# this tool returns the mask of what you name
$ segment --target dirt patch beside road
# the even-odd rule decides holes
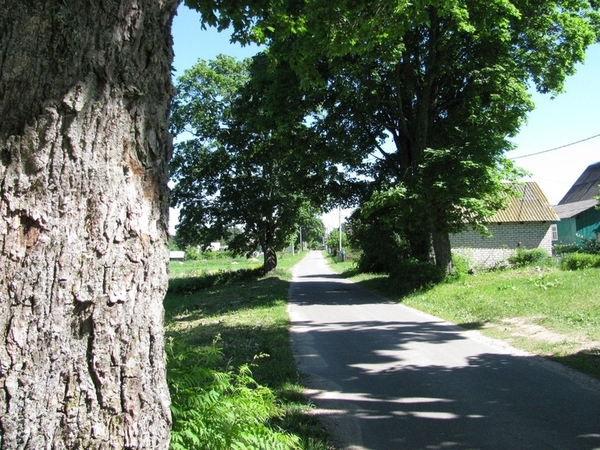
[[[543,316],[532,316],[530,317],[523,317],[503,319],[498,323],[488,323],[483,328],[488,335],[502,339],[511,345],[542,356],[546,356],[584,351],[600,351],[600,342],[590,339],[584,332],[564,333],[560,333],[549,329],[537,323]]]

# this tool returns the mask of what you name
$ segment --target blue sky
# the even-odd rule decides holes
[[[230,36],[226,33],[219,33],[213,28],[201,29],[199,13],[191,10],[181,4],[173,21],[172,31],[175,55],[173,64],[176,76],[180,75],[200,58],[207,60],[213,59],[221,53],[241,58],[253,56],[259,49],[256,45],[243,47],[238,44],[230,44]]]
[[[513,140],[518,148],[506,155],[511,158],[517,158],[514,163],[532,173],[530,180],[538,182],[551,204],[557,203],[588,165],[600,161],[600,137],[554,151],[535,156],[518,158],[523,156],[579,141],[600,134],[600,45],[596,44],[588,50],[585,65],[578,65],[576,74],[568,79],[565,86],[565,92],[552,99],[548,95],[534,94],[535,109],[530,115],[527,123]],[[214,59],[217,54],[222,53],[241,58],[252,56],[259,48],[255,46],[242,47],[238,44],[231,44],[229,34],[219,33],[213,29],[202,30],[198,14],[181,5],[172,27],[175,56],[173,65],[175,70],[174,76],[180,75],[200,58],[207,60]],[[325,218],[328,223],[337,224],[337,211]]]

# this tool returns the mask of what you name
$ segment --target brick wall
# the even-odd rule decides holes
[[[519,244],[525,249],[541,248],[547,251],[550,256],[552,252],[552,240],[551,223],[547,222],[540,223],[532,222],[516,223],[488,224],[488,229],[493,234],[490,238],[472,230],[467,230],[457,234],[450,235],[451,244],[453,252],[465,256],[476,265],[480,266],[491,267],[500,262],[506,261],[516,250]]]

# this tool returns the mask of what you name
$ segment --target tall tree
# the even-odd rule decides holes
[[[300,217],[299,226],[299,233],[297,241],[299,244],[301,239],[303,243],[312,244],[316,246],[316,248],[320,247],[323,243],[325,231],[325,225],[320,216],[319,211],[313,208],[307,208]]]
[[[275,42],[288,41],[292,47],[284,55],[303,77],[305,84],[325,87],[331,97],[321,126],[349,149],[379,161],[370,166],[372,176],[380,185],[380,190],[403,188],[394,192],[404,216],[405,228],[414,253],[420,258],[427,259],[432,243],[436,261],[442,268],[451,263],[449,233],[462,227],[466,219],[480,220],[502,203],[502,177],[511,172],[511,166],[502,156],[511,146],[507,138],[515,133],[533,106],[526,88],[532,83],[540,92],[559,93],[567,76],[573,73],[575,64],[583,59],[585,50],[599,35],[598,3],[593,0],[549,0],[534,2],[527,0],[429,0],[417,2],[382,1],[377,3],[335,1],[281,3],[249,28],[247,18],[238,16],[234,22],[247,37],[262,35]],[[385,138],[393,142],[392,149],[381,146]]]
[[[172,56],[170,29],[178,0],[108,0],[98,1],[56,0],[0,0],[0,40],[0,336],[0,447],[25,449],[60,448],[168,448],[170,430],[169,396],[165,371],[162,300],[167,286],[167,164],[172,146],[168,132],[168,107],[172,90],[170,78]]]
[[[542,92],[560,92],[565,78],[573,72],[575,63],[582,60],[586,48],[598,35],[598,13],[588,1],[563,2],[489,1],[435,1],[399,6],[388,1],[373,9],[359,3],[334,17],[321,10],[319,15],[332,18],[331,23],[319,24],[318,30],[334,29],[316,36],[330,40],[328,87],[332,94],[326,120],[331,122],[333,131],[340,128],[347,135],[364,139],[365,129],[372,134],[371,153],[378,161],[371,164],[373,178],[379,181],[379,194],[388,202],[395,200],[414,254],[423,259],[428,258],[431,240],[436,263],[445,268],[451,263],[449,232],[458,231],[468,220],[481,222],[503,203],[503,179],[516,175],[502,154],[512,146],[507,138],[515,134],[529,111],[533,108],[527,86],[532,82]],[[394,146],[386,148],[380,144],[383,136],[391,137]],[[316,32],[308,26],[303,39],[313,40]],[[335,3],[320,5],[332,13]],[[384,194],[389,188],[394,195]]]
[[[242,62],[222,55],[210,62],[200,61],[180,78],[174,103],[172,121],[174,134],[187,130],[192,137],[177,144],[172,165],[172,177],[176,184],[173,190],[173,204],[181,208],[178,234],[188,235],[191,241],[201,239],[209,241],[223,235],[226,230],[236,225],[243,231],[229,243],[229,248],[240,253],[262,249],[264,253],[264,271],[272,271],[277,265],[276,251],[284,247],[295,232],[304,207],[317,195],[324,176],[322,167],[310,151],[319,143],[319,138],[305,122],[305,107],[297,86],[297,76],[283,65],[271,65],[267,53]]]

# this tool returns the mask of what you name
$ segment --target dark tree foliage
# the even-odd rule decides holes
[[[322,245],[325,232],[325,226],[316,209],[312,208],[305,211],[299,222],[299,233],[297,242],[299,245],[301,236],[303,244],[309,245],[313,245],[316,249]]]
[[[392,273],[395,266],[402,260],[410,256],[410,249],[405,237],[397,231],[402,228],[390,220],[390,216],[386,215],[385,211],[365,217],[358,208],[349,219],[350,230],[349,239],[350,246],[361,251],[358,261],[358,268],[361,272],[370,273]]]
[[[502,155],[512,147],[508,138],[516,133],[533,106],[527,88],[534,85],[540,92],[559,94],[566,77],[574,72],[575,64],[583,60],[586,48],[599,38],[598,2],[588,0],[516,1],[496,0],[429,0],[421,2],[382,1],[377,3],[330,0],[326,2],[252,2],[258,17],[252,18],[246,13],[245,2],[234,2],[238,15],[220,23],[235,26],[240,39],[262,39],[272,43],[287,43],[286,51],[278,56],[289,61],[301,77],[304,88],[324,91],[321,113],[315,126],[348,152],[345,160],[353,172],[363,172],[379,184],[367,209],[378,209],[382,199],[388,202],[394,199],[401,223],[414,255],[421,259],[428,259],[432,248],[436,264],[451,270],[449,233],[459,230],[469,222],[480,223],[504,203],[506,186],[503,181],[520,175]],[[383,146],[385,139],[391,140],[392,146]]]
[[[171,177],[176,183],[173,192],[173,205],[181,208],[178,233],[189,242],[216,240],[234,226],[242,231],[229,241],[229,248],[238,253],[249,253],[261,248],[264,253],[264,270],[269,271],[277,266],[276,251],[282,249],[296,232],[304,210],[311,203],[319,203],[323,195],[323,184],[329,173],[323,160],[324,141],[306,122],[307,108],[304,97],[297,88],[298,76],[283,64],[273,64],[268,54],[259,54],[250,61],[239,62],[229,57],[221,56],[208,63],[201,61],[179,80],[173,111],[173,132],[189,131],[193,137],[176,144]]]

